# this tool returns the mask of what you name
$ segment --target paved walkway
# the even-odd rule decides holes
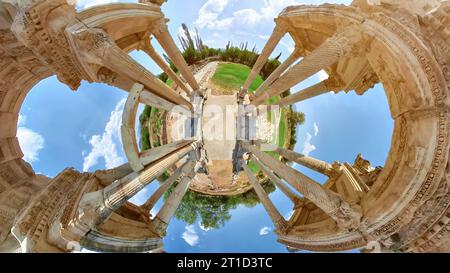
[[[209,160],[232,160],[232,153],[236,143],[236,118],[237,100],[236,95],[232,95],[212,96],[210,90],[208,90],[207,99],[205,103],[202,119],[202,128],[205,147]]]

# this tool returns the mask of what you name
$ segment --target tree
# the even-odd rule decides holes
[[[251,190],[245,193],[233,196],[208,196],[189,190],[188,189],[175,213],[176,218],[189,224],[193,224],[200,218],[201,224],[204,228],[218,229],[231,219],[231,215],[230,211],[237,208],[240,204],[250,208],[256,206],[259,202],[258,196],[254,190]],[[275,186],[271,181],[266,179],[261,184],[268,194],[275,191]],[[164,199],[166,199],[174,189],[175,185],[164,194]]]
[[[305,116],[304,113],[300,112],[291,111],[290,116],[290,122],[292,125],[293,126],[300,125],[304,124],[305,120]]]

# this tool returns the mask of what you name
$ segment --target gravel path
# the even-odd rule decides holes
[[[214,73],[216,70],[219,63],[220,62],[211,62],[207,64],[195,74],[195,77],[197,81],[200,84],[201,88],[207,88],[207,85],[210,79],[214,74]]]

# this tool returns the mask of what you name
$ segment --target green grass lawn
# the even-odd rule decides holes
[[[238,90],[242,86],[243,86],[247,78],[250,73],[251,69],[247,66],[240,64],[223,63],[219,65],[216,71],[211,80],[215,84],[227,89],[232,90]],[[250,91],[254,91],[263,83],[263,79],[258,75],[253,82],[250,87]]]
[[[277,145],[284,148],[285,144],[286,144],[287,128],[287,123],[286,114],[284,109],[281,109],[281,119],[279,125],[279,136]]]

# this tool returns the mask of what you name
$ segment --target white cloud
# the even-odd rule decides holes
[[[89,142],[91,146],[91,150],[88,155],[84,157],[83,171],[88,171],[89,169],[97,164],[99,159],[102,158],[105,160],[105,167],[108,169],[113,168],[125,163],[125,159],[118,155],[117,145],[121,145],[121,134],[120,132],[121,118],[124,106],[126,100],[122,99],[111,113],[110,118],[108,122],[102,135],[93,135]]]
[[[35,162],[39,160],[39,151],[43,149],[45,141],[43,137],[39,134],[30,129],[23,127],[18,127],[17,131],[17,135],[18,141],[24,155],[24,160],[30,163]]]
[[[209,0],[200,8],[199,12],[198,17],[194,23],[198,28],[204,28],[220,30],[227,29],[231,26],[233,22],[233,18],[228,18],[220,19],[219,17],[223,12],[227,5],[229,5],[233,0]]]
[[[43,149],[45,141],[42,135],[28,128],[24,127],[27,119],[25,115],[19,114],[18,121],[17,136],[19,144],[24,155],[24,160],[30,163],[35,162],[39,160],[39,151]]]
[[[238,19],[240,19],[239,23],[241,24],[253,26],[257,24],[261,21],[262,17],[261,16],[256,10],[252,9],[243,9],[235,12],[233,14],[234,19],[240,18]]]
[[[316,122],[314,122],[314,136],[318,136],[319,130],[319,128]]]
[[[262,236],[269,234],[269,233],[271,230],[271,228],[267,227],[263,227],[262,229],[261,227],[259,234]]]
[[[200,29],[205,28],[213,30],[225,30],[229,29],[233,26],[238,26],[241,28],[244,26],[249,27],[253,27],[264,22],[268,22],[272,23],[277,16],[285,7],[299,4],[299,2],[292,0],[264,0],[262,7],[258,10],[252,8],[248,8],[235,11],[228,17],[223,15],[225,8],[236,0],[208,0],[201,8],[199,12],[198,17],[194,23]]]
[[[313,136],[309,133],[307,133],[307,137],[304,143],[304,147],[302,153],[307,156],[313,151],[316,150],[316,146],[315,146],[311,143],[312,137]]]
[[[197,245],[199,241],[199,237],[196,232],[195,230],[195,226],[194,225],[190,225],[185,227],[185,231],[183,232],[182,237],[190,246],[195,246]]]

